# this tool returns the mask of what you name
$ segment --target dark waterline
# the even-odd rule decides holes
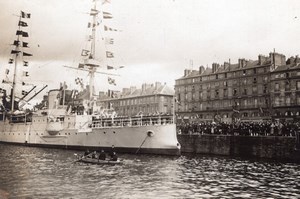
[[[123,161],[122,165],[109,166],[103,165],[90,165],[79,163],[74,163],[74,155],[77,151],[6,145],[0,144],[0,198],[117,198],[232,198],[238,197],[247,198],[300,198],[300,164],[282,163],[235,159],[225,157],[184,155],[180,157],[120,154]]]

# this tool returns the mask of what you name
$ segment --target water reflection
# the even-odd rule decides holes
[[[264,198],[268,197],[275,198],[300,198],[300,165],[269,162],[262,162],[221,157],[197,156],[185,156],[177,157],[123,154],[119,156],[124,160],[124,164],[112,166],[108,165],[91,165],[80,163],[74,163],[74,151],[23,147],[7,145],[0,145],[1,170],[0,175],[0,197],[5,198],[8,194],[8,198],[128,198],[208,198],[213,197],[231,198],[235,197],[252,198]]]

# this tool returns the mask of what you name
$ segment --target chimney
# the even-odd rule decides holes
[[[258,63],[259,65],[263,65],[267,62],[268,58],[267,57],[263,55],[259,55],[258,58]]]
[[[274,64],[276,66],[281,66],[286,64],[286,60],[285,55],[274,52],[272,54],[272,51],[269,55],[269,56],[271,60],[271,64]]]
[[[212,73],[218,72],[217,71],[220,65],[216,63],[213,63],[212,66]]]
[[[136,87],[135,86],[131,86],[130,89],[130,93],[133,93],[136,89]]]
[[[290,65],[288,64],[294,64],[296,59],[292,56],[292,57],[289,58],[286,62],[286,64]]]
[[[155,90],[159,89],[162,85],[160,82],[155,82]]]
[[[230,67],[230,63],[228,62],[224,62],[224,71],[225,69]]]
[[[123,94],[129,94],[127,93],[131,90],[128,88],[123,88],[122,91]]]
[[[184,75],[185,77],[189,75],[191,72],[191,70],[187,69],[184,70]]]
[[[238,59],[238,62],[239,68],[242,68],[246,66],[247,61],[243,58],[242,59]]]
[[[200,66],[199,69],[199,74],[202,74],[205,70],[204,66]]]
[[[142,87],[142,92],[145,91],[145,84],[143,82]]]
[[[297,55],[295,59],[295,64],[296,64],[300,63],[300,59],[298,55]]]

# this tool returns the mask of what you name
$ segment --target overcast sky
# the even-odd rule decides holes
[[[113,19],[103,21],[112,27],[123,31],[111,34],[115,41],[114,45],[108,48],[115,54],[114,63],[118,65],[125,65],[124,69],[117,71],[122,76],[117,78],[117,89],[132,86],[140,87],[143,82],[152,83],[156,81],[165,82],[170,86],[174,86],[175,80],[182,76],[185,68],[197,69],[201,65],[211,67],[212,62],[222,63],[231,59],[231,63],[236,63],[239,58],[256,60],[259,54],[267,55],[275,48],[276,52],[284,54],[288,57],[297,55],[300,51],[300,1],[296,0],[111,0],[110,4],[103,5],[103,10],[113,13]],[[77,67],[78,62],[88,34],[87,29],[87,24],[90,19],[88,13],[92,5],[92,0],[0,0],[0,67],[2,73],[5,68],[12,48],[9,44],[15,39],[15,34],[18,18],[13,15],[18,15],[21,10],[32,14],[32,18],[28,22],[31,27],[27,28],[30,36],[28,41],[31,47],[28,51],[35,56],[29,58],[31,70],[30,80],[44,84],[49,84],[50,89],[65,80],[72,88],[76,77],[86,78],[87,74],[62,67],[65,65]],[[97,91],[101,87],[106,89],[107,76],[97,75]]]

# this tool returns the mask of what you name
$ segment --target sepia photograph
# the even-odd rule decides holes
[[[97,198],[119,199],[236,198],[300,198],[300,8],[300,2],[296,0],[95,0],[18,0],[10,1],[0,0],[0,199],[36,199],[57,198],[74,199]]]

